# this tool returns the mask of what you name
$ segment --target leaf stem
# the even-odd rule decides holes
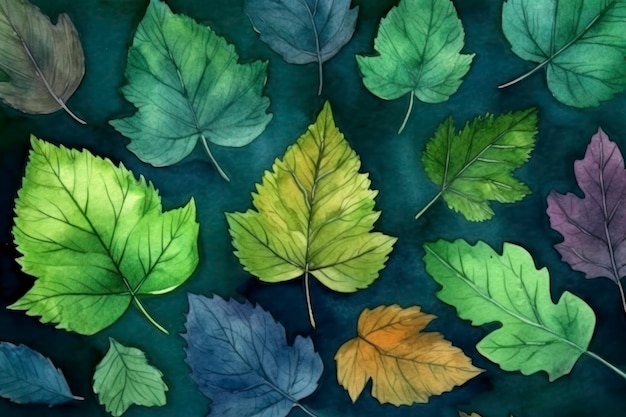
[[[410,93],[410,100],[408,110],[406,114],[402,124],[397,134],[401,134],[405,128],[409,120],[414,104],[415,93],[412,90]]]
[[[418,220],[434,203],[440,198],[444,191],[443,189],[433,197],[430,201],[415,217],[416,220]]]
[[[203,134],[201,134],[200,137],[204,148],[208,156],[212,163],[215,167],[222,178],[228,182],[230,182],[229,178],[218,163],[214,157],[208,145],[207,139],[205,138]]]
[[[297,401],[294,405],[300,408],[303,412],[312,417],[319,417],[313,413],[305,407],[299,403]]]
[[[323,64],[320,59],[318,62],[319,86],[318,89],[318,96],[321,96],[323,88]]]
[[[309,318],[312,327],[316,330],[316,324],[313,312],[310,291],[310,280],[309,275],[308,264],[305,269],[304,279],[305,289],[305,293],[306,299]]]
[[[618,278],[617,283],[621,297],[622,305],[623,309],[626,315],[626,298],[623,287],[620,280]]]
[[[139,310],[147,319],[147,320],[159,330],[165,334],[169,336],[169,332],[162,326],[153,318],[151,316],[144,307],[136,296],[135,297],[134,295],[133,300],[136,306]]]
[[[595,359],[615,372],[620,376],[625,379],[626,379],[626,373],[613,365],[598,355],[590,351],[585,351],[585,354]]]
[[[540,64],[530,71],[522,75],[515,79],[504,84],[498,86],[499,89],[503,89],[511,86],[529,77],[549,63],[552,60],[546,60]]]

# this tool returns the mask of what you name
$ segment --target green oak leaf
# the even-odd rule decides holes
[[[360,69],[363,75],[363,82],[370,92],[384,100],[393,100],[410,93],[409,108],[400,132],[404,129],[411,113],[415,97],[426,103],[440,103],[448,100],[459,88],[463,78],[469,71],[474,54],[460,54],[464,46],[464,29],[451,0],[402,0],[381,21],[374,47],[380,55],[371,57],[361,56],[356,57]]]
[[[63,109],[75,120],[82,124],[86,123],[77,116],[65,104],[81,84],[85,71],[83,52],[77,31],[68,15],[63,13],[57,18],[57,22],[54,26],[49,17],[42,13],[39,8],[25,0],[0,0],[0,99],[14,108],[29,114],[49,114]]]
[[[144,353],[140,349],[126,347],[110,337],[110,346],[106,355],[97,366],[93,379],[93,390],[98,396],[100,404],[105,405],[107,411],[116,417],[120,416],[126,412],[131,405],[139,405],[148,407],[165,405],[167,386],[163,381],[163,374],[156,368],[149,364]]]
[[[593,310],[581,299],[569,292],[564,292],[557,304],[553,304],[550,293],[550,278],[547,269],[536,269],[531,255],[521,247],[508,243],[504,244],[502,256],[498,254],[484,242],[478,242],[474,247],[461,239],[452,243],[442,240],[424,245],[426,253],[424,260],[427,271],[443,288],[436,294],[442,301],[455,307],[460,318],[471,321],[475,326],[496,322],[501,323],[501,327],[491,332],[477,344],[478,352],[507,371],[521,371],[525,376],[541,371],[547,372],[550,382],[569,373],[582,354],[587,353],[587,349],[594,332],[596,320]]]
[[[581,108],[596,106],[626,89],[626,0],[509,0],[503,4],[502,21],[502,28],[516,55],[525,60],[538,64],[534,69],[512,81],[501,86],[503,88],[514,84],[545,68],[548,87],[555,98],[566,105]]]
[[[489,205],[489,201],[497,201],[503,203],[517,202],[530,193],[529,188],[511,175],[513,170],[523,165],[529,158],[534,147],[538,121],[536,108],[526,110],[505,114],[498,117],[489,114],[478,117],[467,123],[461,132],[456,132],[452,116],[445,120],[438,128],[433,138],[427,143],[422,159],[425,170],[430,180],[441,188],[437,195],[417,214],[416,219],[420,217],[442,196],[450,208],[464,215],[468,221],[482,221],[490,219],[495,214]]]
[[[278,283],[304,276],[311,325],[315,326],[309,298],[309,273],[333,291],[349,293],[368,286],[377,279],[397,239],[371,231],[381,212],[374,211],[376,191],[371,190],[368,175],[359,173],[361,162],[335,124],[330,105],[326,103],[316,122],[286,152],[282,160],[276,160],[270,172],[266,172],[252,197],[255,210],[226,214],[237,255],[244,268],[264,282]]]
[[[220,146],[241,147],[250,143],[264,131],[272,116],[266,113],[270,100],[262,95],[267,76],[267,62],[258,61],[250,64],[239,64],[235,49],[208,27],[200,25],[187,16],[174,15],[166,4],[158,0],[151,0],[146,13],[137,30],[132,46],[129,51],[126,72],[127,84],[122,89],[124,96],[138,108],[137,113],[131,117],[109,121],[113,127],[131,140],[128,149],[144,162],[160,167],[177,163],[190,154],[200,141],[210,159],[224,179],[229,179],[214,158],[209,146],[209,142]]]
[[[138,180],[122,165],[116,167],[110,160],[97,157],[85,150],[79,151],[55,146],[32,136],[32,149],[21,189],[16,200],[13,233],[17,249],[23,256],[17,259],[24,272],[37,278],[33,287],[9,309],[26,310],[28,315],[41,316],[41,321],[56,323],[57,327],[88,335],[95,334],[117,321],[133,302],[153,324],[165,332],[147,313],[139,297],[164,294],[183,284],[192,274],[198,263],[196,208],[193,199],[183,208],[163,212],[159,193],[142,177]]]

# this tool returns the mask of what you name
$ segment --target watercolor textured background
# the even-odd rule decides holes
[[[544,372],[530,376],[504,372],[477,353],[474,345],[486,332],[458,318],[453,309],[435,298],[436,285],[424,270],[422,244],[439,239],[484,240],[499,251],[505,240],[529,249],[539,266],[550,269],[553,300],[567,289],[585,300],[595,311],[599,322],[590,348],[622,369],[626,367],[626,321],[613,284],[608,280],[586,280],[562,261],[552,246],[562,238],[549,228],[545,199],[552,188],[562,192],[577,190],[572,163],[583,156],[590,138],[600,125],[626,152],[626,94],[622,94],[594,109],[580,110],[561,105],[551,96],[540,73],[502,92],[496,87],[532,68],[512,53],[500,27],[501,1],[471,0],[454,2],[466,31],[465,53],[476,53],[474,64],[457,94],[439,106],[418,103],[404,133],[395,134],[408,105],[408,97],[391,102],[380,101],[363,87],[354,54],[371,54],[379,19],[398,2],[387,0],[353,0],[360,8],[355,36],[325,67],[324,92],[317,97],[317,65],[290,66],[260,40],[243,11],[242,0],[168,0],[174,13],[182,13],[208,25],[235,45],[243,62],[270,59],[267,90],[274,118],[265,132],[249,146],[239,149],[213,147],[215,155],[231,178],[230,184],[222,180],[200,151],[179,165],[158,169],[142,163],[123,146],[128,142],[106,123],[109,119],[132,115],[135,109],[120,94],[127,53],[134,31],[144,12],[148,1],[131,0],[35,1],[51,17],[67,11],[77,28],[85,51],[86,77],[70,101],[71,108],[89,123],[83,128],[61,112],[46,116],[27,116],[2,104],[0,113],[0,339],[29,346],[52,359],[63,370],[75,394],[86,397],[85,403],[53,408],[20,406],[0,400],[0,416],[106,416],[90,388],[93,369],[106,351],[110,335],[126,345],[144,349],[153,364],[163,371],[170,390],[166,407],[150,409],[133,407],[126,416],[205,416],[210,404],[191,381],[184,358],[182,333],[188,293],[243,297],[259,303],[286,327],[290,340],[297,334],[311,335],[326,367],[318,391],[302,402],[322,416],[455,416],[458,409],[478,412],[484,417],[509,416],[525,417],[619,415],[625,405],[623,380],[584,356],[569,375],[550,384]],[[143,174],[159,188],[166,209],[183,205],[193,195],[196,200],[201,228],[199,269],[183,287],[166,296],[145,301],[145,305],[172,333],[167,337],[152,327],[133,308],[112,327],[91,338],[61,331],[18,312],[4,310],[30,287],[33,279],[19,273],[11,233],[13,202],[23,174],[30,132],[47,141],[82,148],[123,163],[137,175]],[[311,331],[304,308],[301,280],[274,286],[255,282],[242,268],[234,255],[223,212],[243,211],[250,205],[250,193],[262,174],[314,120],[326,99],[331,102],[338,126],[362,160],[362,171],[369,172],[373,189],[380,190],[376,207],[384,212],[375,229],[400,238],[382,275],[369,289],[353,294],[338,294],[312,284],[318,330]],[[396,303],[406,307],[416,305],[439,317],[428,329],[441,331],[454,345],[463,349],[477,366],[488,371],[451,392],[431,399],[428,404],[397,408],[380,404],[367,393],[352,405],[347,393],[337,384],[333,356],[340,345],[353,336],[361,309]],[[470,223],[440,202],[417,222],[412,218],[437,191],[426,177],[420,159],[423,147],[441,121],[452,113],[459,128],[469,119],[487,112],[496,114],[538,106],[540,114],[538,143],[529,163],[516,173],[534,192],[520,203],[494,206],[495,218],[484,223]],[[292,416],[305,415],[294,409]]]

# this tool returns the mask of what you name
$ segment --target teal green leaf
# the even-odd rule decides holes
[[[264,282],[281,282],[304,276],[308,303],[309,273],[333,291],[349,293],[367,287],[378,278],[396,239],[371,230],[381,213],[374,210],[376,191],[371,190],[368,175],[359,173],[361,162],[335,124],[330,105],[326,103],[316,122],[286,152],[282,160],[276,160],[270,172],[266,172],[252,197],[255,209],[242,213],[226,213],[237,255],[244,268]],[[309,304],[310,322],[315,325]]]
[[[183,208],[163,212],[159,193],[142,177],[138,180],[122,165],[116,167],[110,160],[97,157],[85,150],[81,151],[58,147],[33,137],[31,151],[24,179],[15,204],[15,222],[13,233],[17,249],[23,256],[17,260],[24,272],[37,278],[33,287],[10,308],[16,310],[26,310],[29,315],[42,317],[40,321],[56,323],[57,327],[88,335],[95,334],[117,321],[133,302],[151,322],[164,331],[150,316],[140,301],[141,296],[164,294],[180,286],[191,276],[198,263],[196,208],[193,199]]]
[[[452,116],[445,120],[438,128],[433,138],[427,143],[422,159],[425,170],[430,180],[440,187],[440,191],[415,217],[420,218],[441,196],[450,208],[462,214],[469,221],[482,221],[490,219],[494,214],[488,202],[512,203],[520,200],[531,192],[527,186],[512,176],[513,170],[523,165],[529,158],[534,147],[538,121],[536,108],[526,110],[505,114],[498,117],[489,114],[478,117],[467,123],[460,132],[456,132]]]
[[[267,63],[258,61],[250,64],[239,64],[235,49],[208,27],[200,25],[188,17],[173,14],[166,4],[158,0],[151,0],[146,13],[137,30],[132,46],[129,51],[126,71],[127,85],[122,88],[123,95],[138,108],[137,113],[131,117],[110,121],[113,127],[131,140],[128,149],[144,162],[160,167],[177,163],[190,154],[199,142],[221,175],[228,180],[226,175],[213,157],[209,143],[229,147],[241,147],[250,143],[262,133],[272,118],[266,111],[269,106],[269,99],[262,96],[267,76]]]
[[[501,327],[491,332],[477,344],[478,352],[507,371],[521,371],[525,376],[541,371],[548,372],[550,382],[569,373],[582,354],[586,352],[594,331],[596,320],[594,312],[583,300],[568,292],[564,292],[557,304],[553,304],[550,293],[550,277],[546,268],[536,269],[531,255],[521,247],[508,243],[504,244],[502,256],[482,241],[473,246],[460,239],[452,243],[441,240],[424,246],[426,253],[424,260],[427,271],[443,288],[436,294],[442,301],[455,307],[460,318],[471,321],[475,326],[496,322],[501,323]]]
[[[144,353],[140,349],[126,347],[110,337],[110,346],[106,355],[97,366],[93,379],[93,390],[98,396],[100,404],[104,405],[109,413],[116,417],[120,416],[126,412],[130,406],[137,405],[149,407],[156,406],[162,406],[166,404],[166,392],[168,388],[162,379],[163,375],[158,369],[149,364]]]
[[[411,113],[415,97],[426,103],[440,103],[448,100],[459,88],[463,78],[469,71],[474,54],[460,54],[464,46],[464,29],[451,0],[402,0],[381,21],[375,43],[375,48],[379,55],[371,57],[357,56],[357,61],[363,76],[363,81],[368,90],[382,99],[391,101],[410,93],[409,109],[400,132],[404,128]]]
[[[29,114],[49,114],[62,109],[81,124],[86,124],[67,107],[66,103],[81,84],[85,71],[83,52],[77,31],[68,15],[60,14],[54,26],[49,17],[43,14],[39,8],[24,0],[0,0],[0,83],[0,99],[14,108]]]
[[[502,27],[505,35],[512,47],[513,52],[524,60],[537,64],[531,71],[499,87],[504,88],[520,81],[540,70],[545,69],[548,87],[555,98],[566,105],[581,108],[596,106],[626,89],[626,0],[509,0],[503,4]]]

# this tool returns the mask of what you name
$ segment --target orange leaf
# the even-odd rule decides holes
[[[453,346],[438,332],[420,332],[436,317],[425,313],[417,306],[404,309],[397,305],[379,307],[373,310],[365,309],[361,314],[358,321],[358,336],[345,343],[336,353],[337,371],[338,382],[347,390],[353,402],[359,397],[369,379],[373,380],[372,396],[382,403],[390,403],[397,406],[418,403],[426,403],[431,395],[438,395],[464,383],[483,371],[473,366],[470,359],[459,349]]]

